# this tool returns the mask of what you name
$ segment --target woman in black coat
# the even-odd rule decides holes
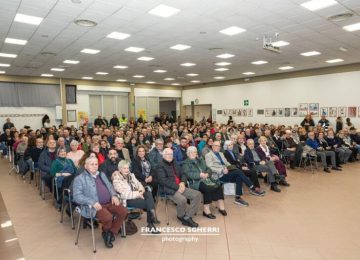
[[[151,189],[152,194],[155,200],[157,194],[158,186],[158,184],[155,170],[151,167],[151,163],[146,155],[146,149],[144,145],[139,145],[136,150],[136,153],[131,165],[132,172],[134,173],[136,178],[140,181],[145,188],[146,189]]]

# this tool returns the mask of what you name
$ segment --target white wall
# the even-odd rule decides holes
[[[25,125],[29,126],[34,130],[42,128],[42,122],[41,122],[43,115],[47,114],[50,118],[50,123],[56,125],[57,125],[61,122],[55,120],[55,106],[53,107],[1,107],[0,111],[1,111],[0,119],[1,131],[2,133],[2,127],[5,122],[8,116],[14,124],[17,129],[21,129]]]
[[[248,99],[250,104],[247,108],[253,108],[253,117],[234,117],[235,123],[246,122],[253,122],[281,124],[298,124],[302,121],[303,117],[265,117],[265,115],[256,115],[256,109],[275,108],[298,107],[298,103],[320,103],[319,107],[344,106],[360,106],[360,71],[351,72],[287,79],[232,85],[225,86],[183,90],[183,105],[190,105],[192,100],[199,99],[199,104],[212,104],[212,107],[218,110],[229,109],[244,108],[243,101]],[[217,122],[225,123],[229,117],[221,115],[216,115]],[[360,117],[352,118],[351,119],[355,126],[360,127]],[[336,118],[328,118],[333,125]],[[315,118],[316,123],[320,118]]]

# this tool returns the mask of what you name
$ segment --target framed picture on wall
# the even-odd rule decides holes
[[[217,110],[217,114],[220,115],[221,115],[223,111],[221,110]]]
[[[300,117],[303,117],[307,115],[308,113],[308,103],[300,103],[299,106],[298,113]]]
[[[326,116],[327,117],[329,113],[328,112],[328,107],[321,107],[320,110],[320,116]]]
[[[298,108],[294,107],[289,109],[291,110],[290,111],[291,117],[297,117],[298,115]]]
[[[342,117],[346,117],[346,107],[338,107],[338,116]]]
[[[337,107],[329,107],[329,117],[337,117]]]
[[[249,117],[253,117],[253,109],[252,108],[248,108],[247,111],[248,118]]]
[[[290,108],[286,108],[285,107],[284,112],[285,117],[290,117]]]
[[[67,85],[66,83],[65,87],[66,99],[66,104],[77,104],[77,86],[75,85]]]
[[[356,117],[357,111],[357,107],[353,107],[355,106],[351,107],[348,107],[348,117]]]
[[[243,110],[239,109],[237,111],[237,116],[240,117],[242,116],[242,111]]]
[[[313,115],[314,116],[319,116],[319,103],[309,103],[309,114]]]
[[[264,115],[265,114],[265,110],[263,109],[258,109],[257,111],[257,115]]]
[[[242,108],[242,113],[243,117],[246,117],[247,115],[247,110],[245,107],[243,110]]]
[[[76,110],[67,110],[67,121],[70,122],[75,122],[77,121],[76,114]]]
[[[284,108],[278,108],[277,111],[277,116],[282,117],[284,117]]]
[[[358,108],[358,117],[360,117],[360,105]]]

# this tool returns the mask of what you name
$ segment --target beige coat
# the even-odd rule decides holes
[[[119,193],[121,198],[122,199],[126,200],[139,198],[140,192],[138,191],[143,191],[145,190],[142,184],[138,181],[133,173],[129,173],[128,177],[130,177],[128,179],[122,175],[119,171],[115,171],[112,176],[114,190]]]

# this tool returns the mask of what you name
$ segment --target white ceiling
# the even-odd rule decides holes
[[[255,76],[280,73],[279,66],[290,65],[300,70],[360,62],[360,31],[348,32],[342,29],[343,26],[360,22],[360,0],[339,0],[337,5],[313,12],[300,6],[305,0],[164,0],[81,0],[80,5],[68,0],[0,0],[0,52],[18,54],[16,59],[0,57],[0,63],[10,63],[12,67],[0,69],[5,70],[7,75],[18,75],[39,76],[43,73],[50,73],[57,77],[80,79],[84,76],[90,76],[98,80],[114,81],[120,78],[134,83],[150,81],[165,85],[174,82],[190,86],[192,80],[199,80],[204,83],[216,81],[213,76],[225,76],[225,80],[247,77],[241,73],[248,71],[256,72]],[[267,35],[274,37],[275,33],[279,34],[278,40],[290,42],[288,46],[281,47],[282,54],[273,53],[262,49],[262,36]],[[164,4],[182,10],[177,14],[168,18],[161,18],[147,13],[159,4]],[[43,22],[38,26],[14,22],[15,13],[44,17]],[[326,17],[348,11],[355,13],[352,18],[339,22],[328,21]],[[231,37],[218,32],[231,26],[245,28],[246,32]],[[105,36],[114,31],[131,34],[131,37],[121,41],[107,38]],[[96,27],[86,28],[73,24],[76,19],[92,20],[98,23]],[[214,71],[214,63],[222,61],[231,62],[230,70],[223,72]],[[24,46],[4,43],[6,37],[28,40],[28,44]],[[189,50],[179,51],[168,48],[178,43],[192,46]],[[92,55],[80,53],[83,48],[91,48],[101,50],[100,54]],[[302,57],[300,53],[313,50],[320,51],[322,55],[311,57]],[[131,46],[142,47],[145,51],[138,53],[125,52],[124,49]],[[237,55],[229,59],[220,59],[215,56],[223,53],[229,53]],[[49,69],[61,65],[68,65],[64,72],[56,72]],[[345,61],[337,64],[326,64],[325,60],[339,58]],[[257,66],[250,63],[257,60],[268,60],[268,64]],[[143,55],[156,58],[148,62],[136,60]],[[67,59],[79,60],[80,64],[74,65],[62,63]],[[185,62],[192,62],[198,64],[193,67],[183,67],[179,65]],[[114,69],[113,65],[125,65],[130,68],[124,70]],[[153,73],[157,69],[166,69],[167,73]],[[198,73],[198,77],[187,77],[186,73]],[[144,75],[144,78],[137,79],[132,76],[137,74]],[[95,75],[98,71],[110,73],[107,75]],[[174,77],[175,81],[163,81],[167,77]],[[347,52],[340,51],[339,47],[348,48]],[[41,54],[45,52],[55,53],[53,55]],[[208,50],[212,48],[222,48],[222,50]]]

